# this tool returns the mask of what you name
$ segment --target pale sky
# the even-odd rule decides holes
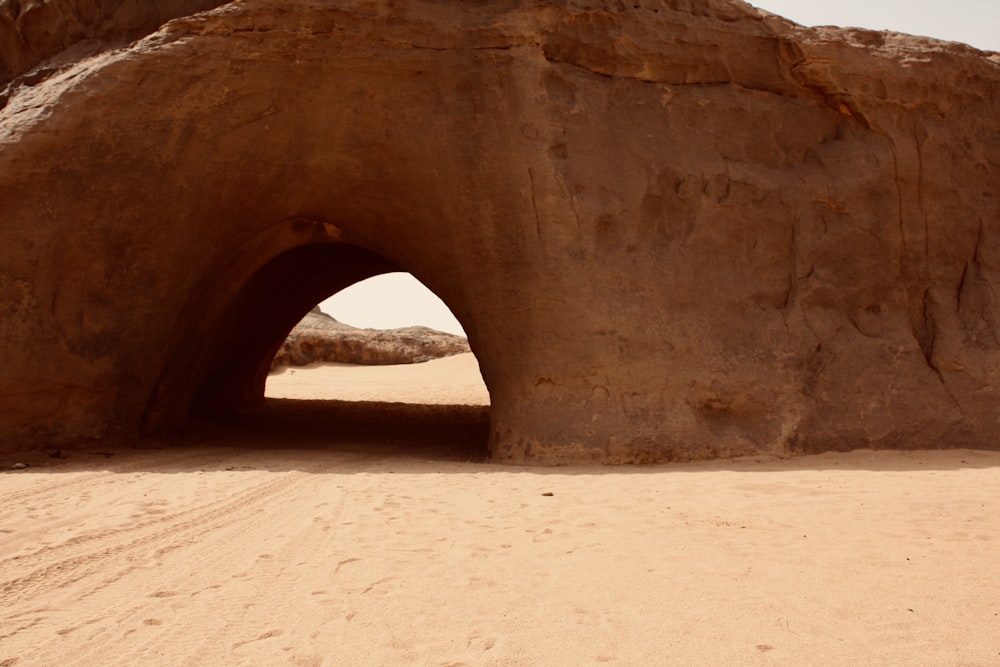
[[[385,329],[422,325],[450,333],[466,334],[447,306],[433,293],[409,273],[390,273],[367,279],[349,287],[322,302],[321,309],[343,323],[358,327]]]
[[[755,6],[807,26],[834,25],[867,28],[877,30],[889,30],[963,42],[984,50],[1000,51],[1000,0],[759,0],[750,2]]]
[[[757,0],[753,5],[807,26],[836,25],[903,32],[963,42],[984,50],[1000,51],[1000,0]],[[322,309],[342,322],[358,327],[387,328],[422,325],[453,333],[464,333],[460,325],[443,302],[409,274],[394,273],[377,277],[355,284],[321,303]]]

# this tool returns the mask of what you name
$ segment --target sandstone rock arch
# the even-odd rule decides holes
[[[131,21],[129,31],[94,29],[83,58],[72,37],[50,40],[44,50],[3,55],[10,80],[0,112],[0,343],[6,362],[0,380],[0,435],[6,440],[126,436],[183,421],[192,405],[219,408],[252,400],[259,384],[256,360],[315,289],[396,267],[413,273],[445,300],[465,326],[492,394],[492,455],[514,461],[644,461],[857,447],[998,446],[997,294],[1000,144],[1000,57],[959,45],[864,31],[806,30],[734,0],[488,2],[469,7],[431,0],[396,3],[257,0],[197,5],[204,13]],[[277,318],[244,341],[231,341],[247,320],[245,303],[258,298],[273,304]],[[299,285],[286,303],[268,289],[293,282]],[[51,0],[45,5],[57,14],[73,4]],[[147,36],[122,47],[122,34]]]
[[[336,241],[337,231],[326,224],[294,219],[279,226],[289,233],[290,240],[306,231],[309,241],[291,247],[264,261],[252,255],[234,261],[226,272],[211,277],[208,283],[195,290],[194,297],[178,318],[176,337],[179,341],[146,411],[143,428],[148,430],[184,419],[189,410],[205,413],[232,412],[258,404],[263,398],[264,386],[271,359],[292,326],[318,301],[360,280],[397,269],[385,259],[360,247]],[[257,249],[268,248],[267,258],[273,251],[270,244]]]

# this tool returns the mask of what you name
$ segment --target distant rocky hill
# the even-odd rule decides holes
[[[316,362],[333,362],[370,365],[408,364],[469,352],[470,348],[466,338],[420,326],[388,330],[359,329],[338,321],[316,307],[293,328],[273,360],[271,368],[272,372],[283,366],[301,366]]]

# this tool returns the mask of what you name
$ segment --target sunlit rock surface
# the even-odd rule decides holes
[[[998,270],[1000,266],[1000,56],[957,44],[891,33],[800,27],[735,0],[400,2],[269,0],[170,4],[177,12],[118,15],[126,3],[14,2],[0,2],[4,109],[0,113],[0,400],[0,438],[56,441],[138,434],[183,423],[192,412],[227,413],[260,402],[271,359],[291,328],[315,303],[360,279],[397,269],[411,272],[445,301],[467,330],[492,398],[491,450],[496,460],[636,462],[869,447],[999,447]]]
[[[420,326],[383,330],[377,329],[357,328],[341,322],[315,308],[293,328],[275,356],[271,366],[271,371],[284,366],[302,366],[319,362],[327,362],[366,365],[385,365],[418,363],[470,351],[467,338]]]

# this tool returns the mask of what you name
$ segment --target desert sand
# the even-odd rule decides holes
[[[480,375],[476,357],[470,352],[418,364],[371,366],[325,363],[302,367],[284,367],[268,377],[266,395],[271,397],[297,399],[336,399],[354,401],[376,401],[427,404],[489,405],[489,395]]]
[[[0,665],[583,665],[1000,665],[1000,453],[979,451],[851,452],[782,460],[762,458],[662,466],[522,468],[482,461],[486,409],[471,356],[402,367],[297,369],[271,378],[269,394],[290,396],[237,424],[196,425],[189,433],[132,448],[95,445],[83,450],[0,454]],[[291,400],[319,396],[316,381],[338,402]]]

